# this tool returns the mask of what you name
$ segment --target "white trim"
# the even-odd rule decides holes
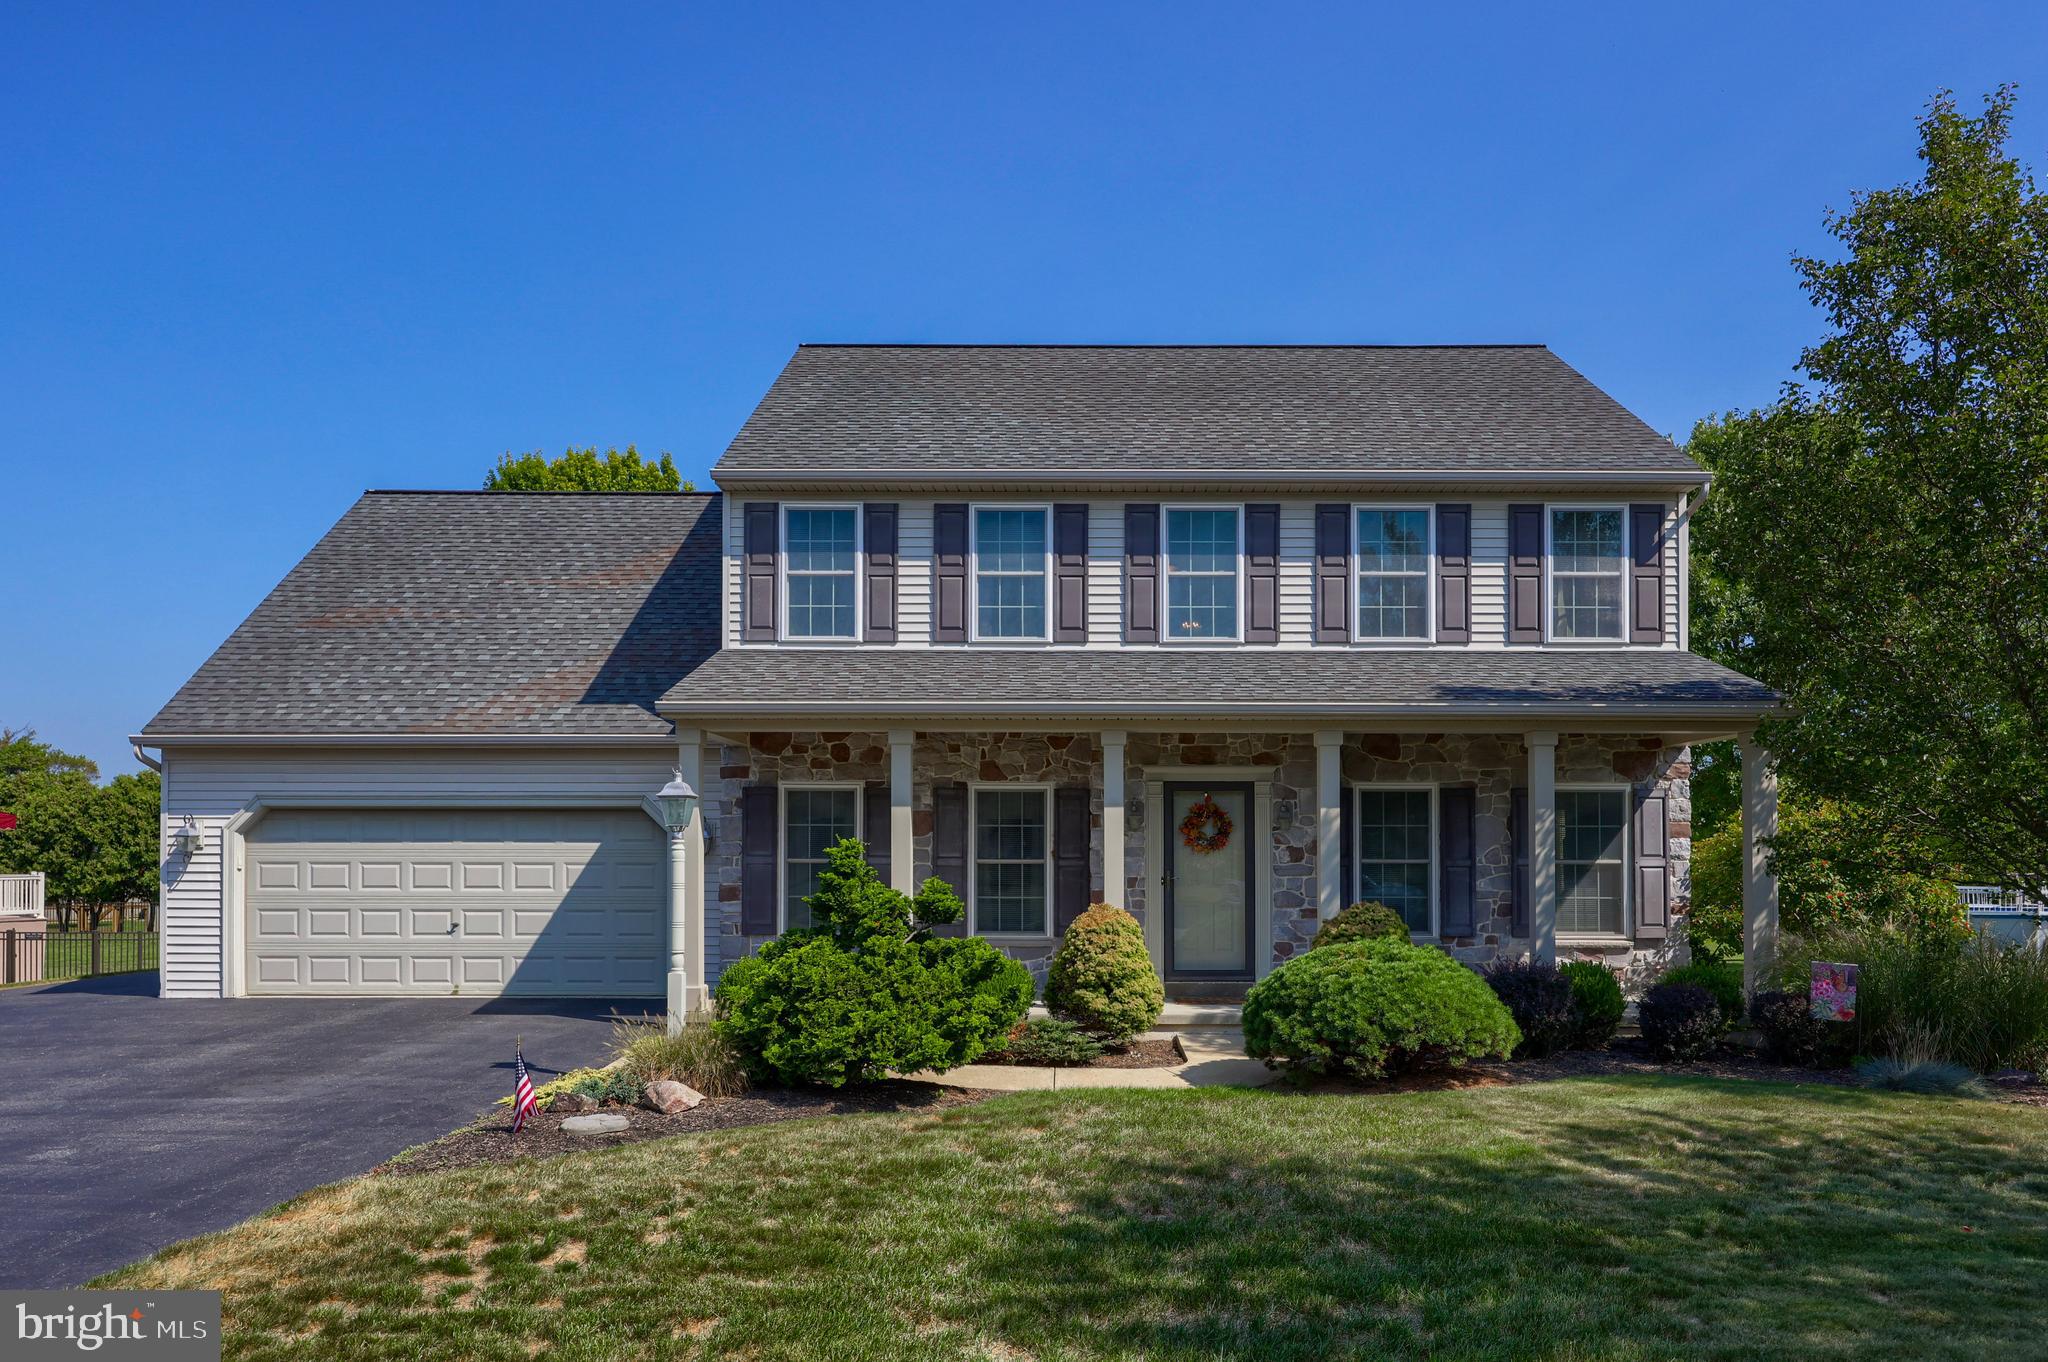
[[[970,802],[968,811],[966,873],[969,934],[999,941],[1043,941],[1054,937],[1055,902],[1055,857],[1052,785],[1033,782],[969,782]],[[982,932],[978,920],[978,820],[980,796],[985,791],[1016,792],[1036,792],[1040,794],[1045,829],[1044,868],[1044,930],[1040,932]],[[1026,864],[1004,860],[999,864]]]
[[[1367,792],[1424,792],[1427,796],[1428,818],[1428,867],[1426,889],[1429,923],[1426,931],[1411,930],[1411,940],[1434,941],[1441,937],[1440,875],[1440,783],[1425,781],[1373,781],[1350,783],[1348,796],[1354,821],[1354,845],[1352,849],[1353,900],[1364,900],[1363,867],[1366,859],[1363,846],[1364,821],[1361,796]]]
[[[220,747],[401,747],[420,750],[483,747],[605,748],[620,747],[655,747],[671,751],[676,740],[673,733],[656,735],[494,734],[386,733],[364,734],[340,733],[243,733],[213,734],[133,735],[130,742],[160,748],[175,746]]]
[[[1247,583],[1245,533],[1245,506],[1241,503],[1182,503],[1162,504],[1160,524],[1160,558],[1159,643],[1183,646],[1192,646],[1242,643],[1244,639]],[[1175,574],[1172,564],[1170,520],[1175,511],[1211,511],[1233,510],[1236,524],[1233,578],[1234,600],[1234,632],[1230,636],[1182,634],[1176,637],[1170,627],[1172,583]],[[1222,573],[1207,571],[1181,571],[1181,577],[1220,577]]]
[[[1045,643],[1051,642],[1055,607],[1053,581],[1054,566],[1052,508],[1051,503],[1019,503],[985,502],[969,504],[968,605],[968,630],[970,642],[997,645]],[[1044,631],[1036,635],[982,635],[979,629],[979,581],[981,573],[978,521],[982,510],[1038,511],[1043,522],[1045,550],[1041,576]],[[1029,574],[1005,572],[997,575],[1022,577]]]
[[[937,471],[927,468],[816,471],[720,466],[712,475],[727,496],[767,496],[787,489],[854,486],[928,493],[961,489],[1086,488],[1107,491],[1156,492],[1162,488],[1201,490],[1314,492],[1324,490],[1368,491],[1382,487],[1430,486],[1452,491],[1467,489],[1543,489],[1555,487],[1642,487],[1660,490],[1696,487],[1711,481],[1705,469],[1621,468],[1612,470],[1498,471],[1459,469],[1378,470],[1370,473],[1334,474],[1326,469],[1262,469],[1255,473],[1196,472],[1170,477],[1124,472],[1017,473],[974,470]]]
[[[1622,503],[1589,502],[1585,503],[1544,503],[1543,593],[1542,598],[1544,643],[1565,647],[1584,646],[1605,647],[1627,644],[1629,636],[1629,549],[1630,519],[1627,505]],[[1618,584],[1617,633],[1613,636],[1559,638],[1554,635],[1554,515],[1561,511],[1614,511],[1620,518],[1620,550],[1613,575]],[[1575,577],[1599,578],[1610,574],[1576,571],[1567,575]]]
[[[862,581],[864,561],[864,518],[862,502],[784,502],[778,508],[779,519],[777,555],[778,589],[778,641],[796,643],[840,643],[859,642],[862,638]],[[794,636],[789,627],[789,613],[791,604],[788,517],[792,511],[847,511],[853,520],[853,563],[849,572],[804,570],[801,575],[825,577],[850,576],[852,580],[853,625],[850,634]]]
[[[1576,792],[1594,792],[1620,794],[1622,801],[1621,839],[1621,931],[1619,935],[1605,932],[1567,932],[1559,926],[1555,938],[1563,944],[1609,944],[1619,941],[1633,942],[1635,925],[1633,895],[1634,865],[1633,823],[1635,814],[1634,787],[1627,782],[1560,782],[1554,786],[1554,797]],[[1561,852],[1562,815],[1554,819],[1557,833],[1555,886],[1557,920],[1561,925],[1566,860]]]
[[[1352,644],[1370,646],[1429,644],[1435,642],[1438,551],[1438,528],[1435,504],[1382,501],[1352,502],[1349,525],[1351,596],[1349,628]],[[1359,628],[1362,609],[1362,580],[1364,575],[1358,523],[1361,512],[1421,510],[1426,522],[1424,624],[1423,632],[1416,635],[1382,636],[1363,636]],[[1393,577],[1413,577],[1412,573],[1379,572],[1374,575]]]
[[[792,791],[851,791],[854,797],[853,836],[859,838],[863,834],[865,785],[861,782],[838,781],[778,782],[777,789],[777,936],[789,930],[787,918],[788,898],[787,883],[789,862],[787,795]]]

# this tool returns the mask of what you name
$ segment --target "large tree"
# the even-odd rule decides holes
[[[0,730],[0,809],[17,815],[18,826],[0,833],[0,873],[43,872],[48,901],[76,913],[80,926],[97,930],[108,912],[134,900],[154,901],[158,891],[160,779],[153,771],[119,776],[104,786],[96,783],[97,767],[88,759],[53,748],[37,739],[33,730]]]
[[[1690,446],[1716,477],[1698,526],[1701,647],[1782,690],[1790,707],[1760,734],[1805,797],[1844,799],[1916,849],[1923,870],[1955,865],[2048,900],[2048,203],[2007,148],[2013,92],[2001,88],[1970,118],[1944,93],[1919,122],[1921,178],[1896,188],[1860,193],[1826,224],[1841,248],[1834,258],[1795,258],[1803,288],[1828,320],[1826,337],[1801,356],[1802,377],[1773,407],[1702,423]]]
[[[624,451],[609,449],[601,457],[594,446],[583,449],[570,448],[560,457],[551,461],[538,451],[516,456],[507,451],[485,478],[486,491],[555,491],[672,492],[693,490],[693,484],[681,480],[670,454],[663,452],[656,463],[645,463],[633,444]]]

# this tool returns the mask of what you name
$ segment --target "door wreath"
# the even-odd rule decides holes
[[[1221,850],[1227,845],[1234,829],[1232,821],[1226,812],[1206,793],[1190,809],[1180,825],[1184,845],[1196,853],[1207,854]]]

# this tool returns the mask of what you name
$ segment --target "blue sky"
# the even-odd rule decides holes
[[[0,29],[9,114],[0,121],[0,524],[0,718],[124,771],[132,734],[365,487],[474,487],[499,452],[592,443],[669,450],[698,482],[799,340],[1545,342],[1661,430],[1683,435],[1702,414],[1768,401],[1817,325],[1787,265],[1792,251],[1822,247],[1821,210],[1914,173],[1912,118],[1940,86],[1975,100],[2001,80],[2022,84],[2018,145],[2036,163],[2048,117],[2048,10],[2035,4],[1667,6],[949,5],[567,7],[8,5]]]

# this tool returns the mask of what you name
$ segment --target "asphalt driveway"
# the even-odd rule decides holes
[[[309,999],[161,1000],[151,972],[0,992],[0,1288],[72,1287],[186,1237],[226,1227],[314,1186],[362,1173],[400,1150],[447,1132],[511,1090],[515,1038],[521,1037],[535,1081],[604,1058],[614,1012],[644,1015],[650,1004],[546,1000],[412,999]]]

